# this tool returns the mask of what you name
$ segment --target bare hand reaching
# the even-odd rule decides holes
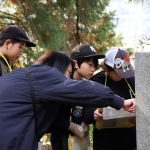
[[[124,100],[124,105],[122,107],[126,110],[132,113],[135,113],[136,111],[135,99],[134,98],[132,99]]]

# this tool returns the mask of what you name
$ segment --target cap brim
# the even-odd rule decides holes
[[[31,42],[28,40],[20,38],[15,38],[21,41],[27,42],[26,43],[26,47],[35,47],[37,45],[35,44],[32,42]]]
[[[36,44],[32,43],[33,42],[26,41],[26,46],[29,47],[36,47]]]
[[[124,71],[121,69],[114,69],[120,77],[125,78],[130,78],[134,76],[135,74],[135,72],[133,67],[130,67],[128,71],[128,69],[125,69]]]
[[[93,54],[94,55],[83,56],[87,58],[88,57],[95,57],[99,59],[104,58],[105,58],[105,55]]]

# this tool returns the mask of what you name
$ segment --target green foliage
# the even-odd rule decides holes
[[[115,46],[122,45],[120,37],[117,37],[114,31],[115,26],[112,22],[115,12],[106,12],[106,8],[109,4],[109,0],[75,0],[77,1],[71,0],[56,0],[58,1],[50,0],[33,0],[35,1],[27,0],[2,0],[4,8],[0,13],[0,20],[1,24],[0,27],[0,31],[5,26],[9,24],[17,24],[23,28],[27,32],[29,37],[33,41],[37,44],[37,48],[28,49],[23,56],[24,64],[25,66],[31,64],[42,54],[49,50],[57,50],[66,51],[69,55],[71,49],[78,44],[82,43],[86,43],[92,45],[96,49],[98,53],[103,53],[111,47],[115,45]]]
[[[90,126],[89,134],[90,138],[90,142],[92,142],[90,144],[92,148],[93,145],[93,131],[94,127],[92,123]]]

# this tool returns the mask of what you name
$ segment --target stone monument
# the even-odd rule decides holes
[[[136,122],[137,140],[137,150],[150,150],[150,52],[136,52],[135,55],[135,83],[136,101]]]

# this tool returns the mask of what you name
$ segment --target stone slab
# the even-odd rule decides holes
[[[136,100],[136,121],[137,139],[137,150],[150,150],[150,52],[138,52],[136,53],[135,54],[135,82]]]

